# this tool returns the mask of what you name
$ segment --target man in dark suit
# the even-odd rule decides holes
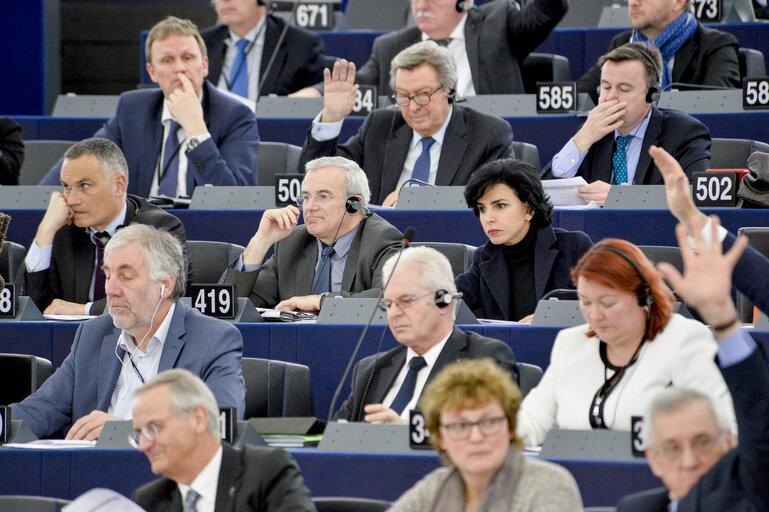
[[[666,488],[648,491],[623,498],[617,506],[620,512],[731,510],[769,510],[769,492],[766,485],[769,478],[769,370],[757,346],[741,327],[731,296],[731,279],[740,290],[763,307],[766,303],[765,287],[758,297],[752,288],[744,286],[745,280],[769,274],[769,261],[748,246],[746,237],[735,238],[727,234],[729,251],[722,256],[720,239],[726,234],[715,219],[709,219],[697,210],[691,199],[687,180],[679,164],[663,150],[654,147],[652,154],[665,179],[668,202],[671,211],[681,222],[676,231],[685,264],[685,273],[683,277],[670,265],[662,264],[659,269],[689,306],[696,308],[705,322],[711,325],[719,344],[718,361],[734,403],[740,438],[737,447],[710,400],[693,390],[671,389],[665,391],[652,402],[647,419],[652,431],[647,433],[647,457],[654,473],[664,481]],[[692,251],[688,235],[694,239],[699,252]]]
[[[662,184],[663,180],[648,152],[651,145],[663,147],[678,159],[689,177],[696,171],[703,171],[709,168],[711,138],[707,127],[694,118],[682,112],[658,109],[653,105],[660,86],[661,56],[657,50],[640,43],[629,43],[601,57],[599,64],[602,68],[599,104],[592,110],[583,126],[553,159],[544,173],[559,178],[583,177],[589,184],[578,190],[581,199],[603,205],[612,184]]]
[[[205,44],[193,22],[169,16],[150,29],[145,48],[147,70],[151,78],[161,88],[131,91],[121,95],[115,115],[94,136],[113,140],[124,152],[131,174],[128,192],[143,197],[162,195],[170,197],[190,197],[197,185],[257,185],[256,166],[259,138],[255,115],[246,105],[218,90],[204,78],[208,75],[208,60]],[[60,161],[40,183],[44,185],[58,185]]]
[[[444,366],[460,359],[489,357],[512,374],[514,381],[518,382],[518,367],[512,350],[501,341],[462,331],[454,325],[458,296],[450,264],[444,255],[429,247],[413,247],[405,249],[399,256],[394,255],[384,265],[382,278],[387,284],[384,293],[383,306],[387,313],[388,326],[400,346],[386,352],[364,358],[354,367],[351,394],[333,418],[376,423],[406,423],[410,409],[415,408],[424,387]]]
[[[247,296],[258,307],[318,312],[323,298],[351,296],[379,296],[382,285],[380,269],[390,251],[403,239],[400,231],[379,216],[367,210],[370,193],[366,176],[356,163],[341,157],[324,157],[308,163],[302,187],[301,211],[305,225],[298,226],[300,210],[293,206],[265,211],[257,231],[250,241],[242,256],[230,266],[223,277],[224,281],[237,284],[240,295]],[[274,244],[274,254],[262,265],[265,255]]]
[[[737,88],[742,87],[737,52],[740,44],[732,34],[703,26],[696,19],[692,13],[692,0],[662,0],[651,3],[635,0],[628,3],[630,23],[633,30],[622,32],[613,38],[609,46],[610,51],[629,42],[641,42],[656,46],[662,53],[663,61],[662,84],[663,90],[673,83],[700,85]],[[600,84],[601,68],[597,63],[578,80],[578,90],[590,94],[594,101],[598,98],[597,90]]]
[[[99,315],[105,310],[104,274],[101,269],[103,244],[120,228],[135,223],[152,225],[165,230],[176,236],[182,245],[187,279],[192,280],[192,269],[189,263],[184,228],[179,219],[141,198],[126,194],[129,180],[126,160],[117,145],[107,139],[91,138],[78,143],[68,149],[64,156],[60,177],[65,192],[53,192],[47,209],[25,260],[25,272],[17,277],[17,282],[46,314]]]
[[[458,64],[457,95],[464,97],[479,94],[524,94],[521,65],[528,55],[544,41],[567,12],[568,2],[564,0],[532,0],[522,9],[512,0],[489,1],[478,7],[473,6],[473,1],[459,2],[452,0],[412,0],[411,7],[416,27],[409,27],[379,36],[374,42],[371,56],[355,76],[357,83],[377,86],[379,95],[392,95],[394,91],[389,81],[391,60],[400,52],[413,44],[430,39],[445,44]],[[319,95],[316,89],[304,89],[302,93],[308,95]]]
[[[20,170],[23,163],[25,147],[22,138],[22,131],[20,126],[12,119],[5,117],[0,117],[0,185],[19,185],[19,180]]]
[[[160,371],[176,367],[186,368],[205,380],[221,406],[236,407],[242,417],[245,406],[245,386],[241,371],[242,339],[238,330],[229,323],[205,316],[179,301],[185,288],[181,246],[176,238],[160,229],[140,224],[134,224],[116,232],[105,248],[106,291],[109,313],[83,323],[78,329],[70,353],[57,371],[35,393],[13,406],[13,418],[24,420],[38,437],[49,436],[68,428],[67,439],[97,439],[106,421],[130,418],[133,391]]]
[[[256,447],[247,446],[240,450],[222,443],[219,432],[219,412],[215,398],[204,382],[188,371],[177,369],[160,373],[137,390],[133,406],[134,433],[131,440],[149,459],[152,472],[163,477],[138,488],[131,498],[148,512],[212,511],[314,512],[315,508],[297,465],[292,456],[280,448]]]
[[[336,62],[332,73],[325,71],[324,109],[314,121],[303,148],[301,163],[326,155],[337,154],[356,161],[365,171],[371,184],[374,203],[389,206],[396,204],[400,187],[410,178],[437,185],[464,185],[472,172],[485,162],[512,156],[512,130],[505,120],[454,104],[457,73],[455,61],[448,50],[429,40],[406,48],[393,59],[390,79],[399,109],[379,109],[370,113],[357,134],[342,145],[338,145],[338,138],[344,118],[352,111],[358,86],[354,84],[355,65],[344,61]]]
[[[232,92],[256,101],[258,96],[273,94],[284,96],[322,80],[325,64],[323,54],[324,47],[321,38],[313,32],[291,25],[281,18],[268,13],[263,0],[217,0],[213,3],[221,24],[201,31],[209,53],[209,73],[219,89]],[[269,70],[267,68],[281,34],[286,29],[286,33]]]

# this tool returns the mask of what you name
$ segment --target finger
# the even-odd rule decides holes
[[[97,425],[88,432],[83,438],[89,441],[94,441],[98,439],[103,429],[104,423],[102,423]]]
[[[657,264],[657,268],[660,273],[666,280],[670,283],[674,290],[679,290],[684,279],[681,273],[671,264],[667,262],[661,262]]]
[[[324,85],[329,85],[332,79],[332,71],[327,68],[325,68],[323,72],[324,78]]]
[[[670,179],[675,177],[679,172],[683,172],[678,163],[665,149],[652,145],[649,149],[649,153],[657,167],[663,176],[663,178],[666,182]]]
[[[680,223],[676,225],[675,232],[680,249],[683,263],[685,269],[689,266],[695,256],[692,248],[689,242],[687,231],[684,225]]]
[[[732,269],[736,266],[737,262],[744,252],[749,243],[748,237],[740,234],[733,245],[725,255]]]
[[[179,73],[178,76],[182,84],[184,92],[190,93],[194,93],[194,90],[191,82],[189,78],[183,73]]]
[[[276,311],[277,310],[284,311],[289,311],[293,310],[293,304],[292,299],[288,299],[283,301],[282,301],[275,306]]]
[[[695,247],[697,252],[702,254],[706,252],[710,252],[710,249],[706,245],[702,232],[703,226],[699,217],[696,218],[691,221],[692,231],[690,234],[693,238],[695,242]]]
[[[87,422],[90,414],[79,418],[73,425],[68,432],[65,438],[67,440],[77,440],[82,439],[82,434],[81,432],[84,428],[84,426]]]
[[[356,69],[355,63],[351,61],[347,64],[346,71],[346,80],[349,84],[353,84],[355,79]]]
[[[721,241],[718,235],[718,228],[720,225],[720,218],[716,215],[710,215],[711,223],[711,246],[710,250],[719,254],[723,254],[723,249]]]

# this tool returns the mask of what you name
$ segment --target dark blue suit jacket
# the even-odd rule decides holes
[[[463,299],[472,310],[480,312],[479,316],[483,318],[517,321],[521,319],[510,318],[510,283],[507,264],[502,246],[489,242],[475,250],[471,269],[455,278],[458,291],[463,292]],[[536,298],[540,300],[545,294],[554,289],[565,288],[573,288],[570,276],[571,269],[583,254],[589,250],[593,243],[585,233],[577,231],[573,232],[547,226],[537,229],[535,246],[534,263]]]
[[[257,157],[259,137],[255,115],[246,105],[217,90],[210,82],[204,80],[204,92],[202,104],[205,121],[212,137],[188,153],[187,190],[190,196],[195,185],[257,185]],[[163,141],[163,127],[161,123],[164,96],[160,89],[144,89],[124,93],[120,96],[116,113],[94,136],[108,139],[116,143],[122,150],[127,160],[129,171],[128,193],[144,197],[149,196]],[[42,180],[40,185],[60,185],[61,159]]]
[[[116,347],[122,330],[113,325],[111,316],[107,313],[81,324],[76,333],[71,351],[62,364],[40,389],[20,403],[13,404],[13,418],[24,420],[38,437],[50,436],[62,429],[68,430],[76,420],[95,410],[107,411],[122,367],[121,360],[126,352]],[[214,394],[220,406],[236,407],[241,418],[245,409],[245,386],[241,370],[242,338],[239,331],[229,323],[205,316],[181,302],[177,302],[160,359],[158,372],[173,368],[185,368],[204,380]]]

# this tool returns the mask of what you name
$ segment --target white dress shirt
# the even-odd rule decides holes
[[[212,458],[199,474],[195,477],[190,486],[181,483],[177,483],[182,499],[182,503],[184,503],[189,490],[192,489],[199,495],[196,505],[197,512],[214,512],[215,508],[216,496],[218,488],[218,480],[221,466],[223,450],[221,445]]]
[[[476,94],[473,83],[471,70],[467,53],[465,37],[465,25],[468,17],[466,13],[450,35],[450,41],[447,48],[451,53],[455,60],[457,69],[457,80],[456,91],[458,95],[462,97],[475,96]],[[427,34],[422,33],[422,41],[431,39]]]
[[[259,22],[245,35],[244,39],[248,39],[249,43],[246,47],[246,62],[241,73],[248,72],[247,98],[256,102],[258,91],[258,86],[260,79],[260,71],[265,38],[266,16],[263,16]],[[238,37],[230,28],[229,33],[229,38],[225,39],[226,50],[218,83],[217,88],[224,91],[229,91],[229,80],[233,64],[238,52],[238,43],[242,38]]]

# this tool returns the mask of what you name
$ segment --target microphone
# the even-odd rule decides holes
[[[2,250],[2,245],[4,241],[9,225],[11,218],[8,214],[0,213],[0,253]],[[0,290],[3,290],[5,287],[5,282],[1,275],[0,277]]]
[[[296,20],[296,12],[301,2],[296,1],[292,10],[283,28],[271,55],[267,65],[264,70],[263,74],[260,76],[260,80],[258,86],[256,101],[257,105],[264,92],[262,91],[266,78],[269,74],[282,44],[285,38],[290,25]]]
[[[363,341],[372,323],[378,308],[378,304],[373,309],[369,319],[356,344],[333,396],[329,410],[327,422],[331,422],[333,417],[335,407],[345,382],[351,370]],[[385,290],[398,264],[402,253],[416,237],[416,230],[413,226],[409,226],[404,230],[404,234],[395,263],[386,283],[383,284],[381,292],[378,298],[380,302]],[[363,407],[363,402],[368,392],[373,374],[376,368],[383,338],[386,328],[382,333],[376,353],[376,357],[368,380],[362,396],[361,407]],[[355,411],[354,418],[360,414],[361,409]]]
[[[407,185],[411,183],[416,183],[425,186],[435,187],[436,185],[430,183],[419,179],[413,178],[409,178],[403,182],[399,188],[399,191]]]
[[[700,89],[705,90],[734,90],[735,88],[728,87],[724,86],[719,86],[696,84],[685,83],[677,82],[672,82],[666,86],[662,88],[661,92],[665,92],[670,90],[674,87],[687,89],[690,90],[696,90]]]

